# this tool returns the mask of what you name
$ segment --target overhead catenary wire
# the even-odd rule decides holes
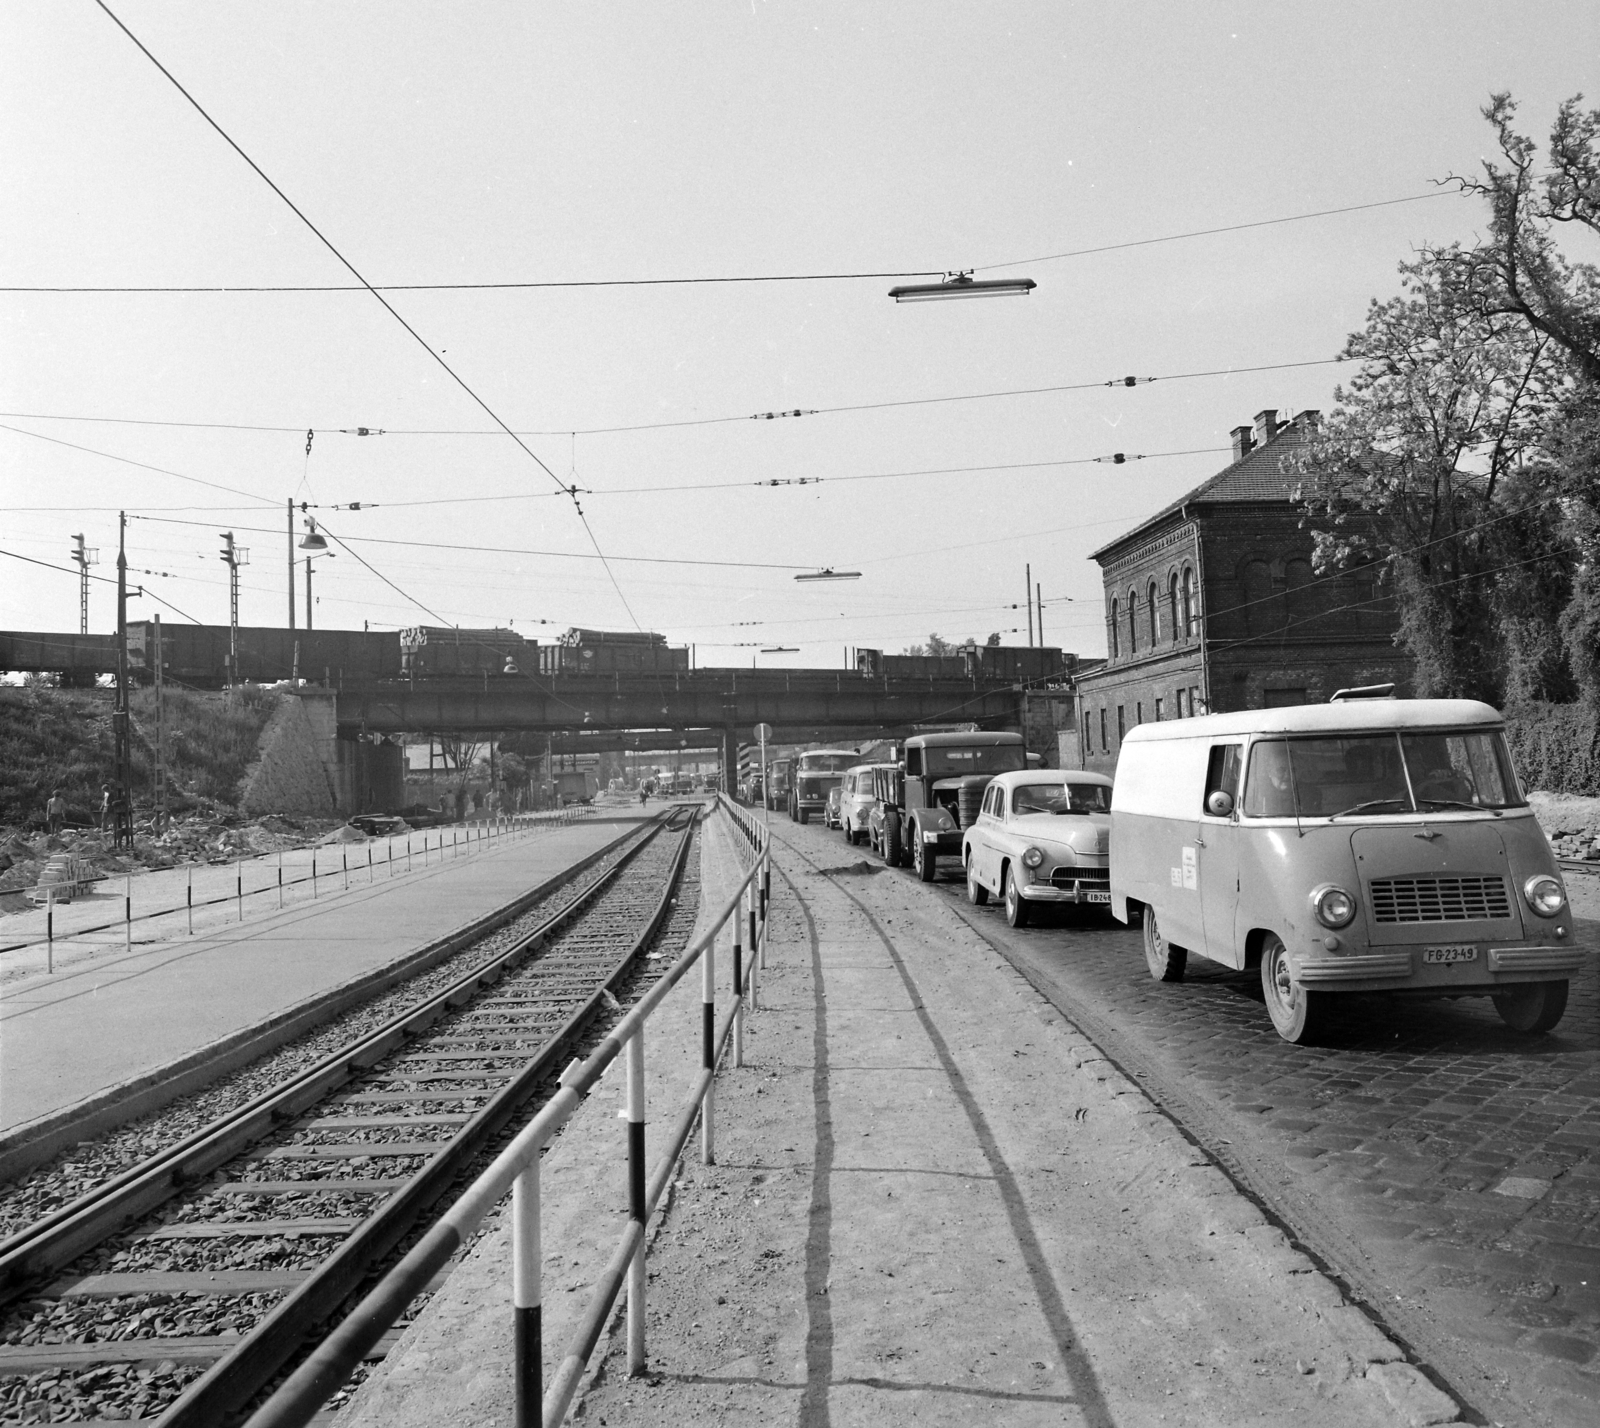
[[[797,409],[787,416],[821,416],[879,410],[1150,385],[1154,383],[1238,376],[1339,364],[1352,359],[1337,357],[1222,367],[1145,376],[1126,376],[1023,388],[1013,388]],[[109,424],[166,426],[181,429],[221,430],[298,435],[307,429],[305,423],[271,424],[197,421],[36,412],[0,412],[0,418],[15,420],[44,420]],[[591,427],[573,427],[518,430],[512,436],[543,437],[594,436],[711,425],[740,424],[774,414],[770,413],[740,413],[709,417]],[[503,435],[501,429],[384,427],[384,436],[473,437]],[[558,480],[559,494],[566,494],[569,487]],[[316,428],[333,434],[337,428]]]

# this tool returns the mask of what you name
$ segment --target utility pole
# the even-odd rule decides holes
[[[89,566],[98,563],[98,551],[86,548],[84,534],[77,534],[72,537],[76,544],[73,553],[73,558],[80,568],[80,635],[87,635],[89,631]]]
[[[230,684],[240,683],[238,653],[238,631],[239,567],[248,563],[248,549],[236,547],[232,531],[222,533],[223,547],[219,556],[230,568]]]
[[[126,513],[119,511],[119,542],[117,564],[116,696],[113,715],[115,774],[113,847],[131,847],[133,822],[129,736],[129,681],[127,639],[127,562],[125,550]]]
[[[1031,648],[1034,644],[1033,591],[1034,587],[1031,577],[1031,564],[1026,564],[1025,569],[1025,600],[1028,610],[1028,643]]]
[[[288,627],[292,632],[296,626],[295,593],[295,558],[294,523],[294,502],[292,496],[287,502],[288,564]]]
[[[166,830],[168,811],[167,772],[165,762],[164,731],[164,650],[160,615],[158,611],[153,617],[154,631],[154,650],[151,657],[154,674],[155,706],[154,826],[157,836]]]
[[[1038,643],[1041,648],[1045,643],[1043,627],[1043,616],[1042,583],[1034,585],[1037,599],[1038,615],[1037,625],[1038,633]]]

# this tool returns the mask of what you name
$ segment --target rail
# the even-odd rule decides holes
[[[299,1428],[309,1422],[504,1197],[512,1193],[513,1366],[516,1428],[561,1424],[573,1400],[586,1363],[626,1282],[629,1372],[642,1372],[645,1362],[645,1230],[698,1119],[704,1160],[714,1162],[714,1092],[716,1072],[731,1035],[733,1066],[741,1065],[745,1001],[756,1007],[758,971],[765,962],[770,881],[770,846],[766,828],[721,794],[718,802],[750,849],[751,861],[738,886],[671,968],[658,978],[581,1065],[575,1059],[562,1074],[558,1091],[454,1204],[248,1421],[247,1428]],[[540,1153],[619,1056],[625,1059],[627,1086],[629,1220],[547,1390],[543,1381]],[[645,1125],[645,1028],[650,1015],[698,962],[702,972],[702,1070],[673,1123],[657,1166],[647,1173]],[[731,932],[732,997],[718,1014],[715,953],[725,928]]]
[[[365,843],[366,861],[350,862],[348,845],[340,845],[338,862],[327,860],[319,870],[318,853],[332,851],[327,845],[312,845],[310,873],[285,878],[282,850],[277,854],[276,880],[248,889],[245,885],[244,868],[271,854],[234,860],[234,891],[195,900],[191,863],[184,903],[133,913],[133,876],[127,873],[72,878],[23,890],[37,901],[42,893],[47,922],[44,935],[0,944],[0,955],[42,946],[46,949],[46,971],[53,974],[56,947],[75,939],[122,930],[125,947],[131,948],[134,924],[185,914],[191,936],[195,910],[235,903],[242,923],[246,899],[277,894],[277,909],[283,909],[285,892],[309,883],[313,900],[331,877],[340,879],[342,891],[348,888],[350,878],[365,872],[370,883],[385,869],[391,879],[402,864],[404,873],[413,870],[418,852],[413,840],[420,837],[422,866],[442,858],[455,858],[500,847],[507,839],[526,837],[543,830],[581,820],[576,811],[563,809],[554,816],[538,814],[493,815],[479,822],[439,829],[435,838],[428,830],[404,835],[404,848],[400,858],[395,857],[398,834],[386,836],[386,858],[373,859],[375,839]],[[97,882],[112,882],[119,877],[124,881],[122,917],[57,932],[56,909],[70,897],[56,901],[56,888],[76,891]],[[592,817],[592,810],[584,809],[583,816]]]

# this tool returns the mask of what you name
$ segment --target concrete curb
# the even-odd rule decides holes
[[[265,1023],[234,1032],[184,1057],[40,1119],[15,1127],[0,1136],[0,1182],[12,1180],[77,1142],[98,1136],[151,1112],[271,1052],[350,1009],[431,968],[466,945],[504,926],[560,885],[614,851],[640,825],[636,820],[625,833],[509,902],[388,965],[316,994]]]

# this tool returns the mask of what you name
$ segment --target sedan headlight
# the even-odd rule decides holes
[[[1525,899],[1534,912],[1545,917],[1553,917],[1559,914],[1566,904],[1564,891],[1559,881],[1550,874],[1532,876],[1526,881],[1523,888]]]
[[[1031,870],[1039,867],[1044,860],[1044,852],[1036,846],[1029,846],[1020,857],[1024,866]]]
[[[1357,910],[1354,897],[1343,889],[1333,885],[1319,887],[1312,895],[1312,905],[1318,920],[1325,926],[1331,929],[1343,928],[1352,921]]]

